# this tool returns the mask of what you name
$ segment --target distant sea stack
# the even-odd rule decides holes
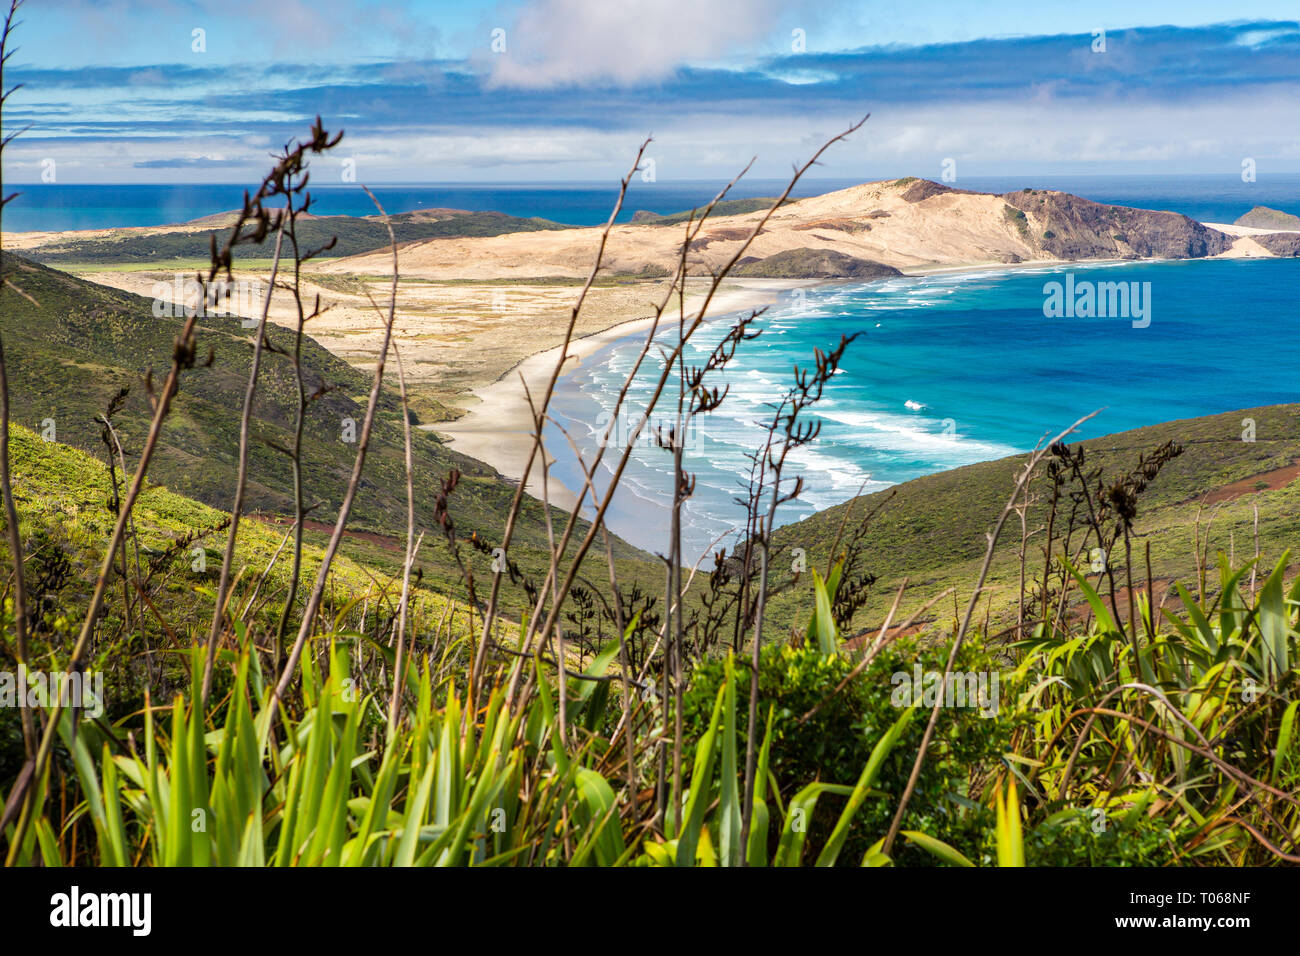
[[[1300,217],[1283,211],[1264,206],[1256,206],[1235,221],[1234,225],[1253,228],[1284,230],[1300,230]]]

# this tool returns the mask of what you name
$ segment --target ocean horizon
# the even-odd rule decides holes
[[[9,232],[82,230],[178,224],[241,207],[246,184],[106,184],[31,183],[6,185],[19,196],[4,209],[4,229]],[[1130,176],[1038,173],[1021,175],[963,177],[946,185],[974,191],[1001,193],[1026,188],[1062,190],[1102,203],[1175,211],[1200,221],[1231,222],[1258,204],[1296,211],[1300,197],[1300,173],[1263,175],[1256,182],[1243,182],[1239,174]],[[570,225],[597,225],[606,222],[619,190],[616,182],[577,181],[565,182],[378,184],[370,187],[391,214],[430,208],[454,208],[543,218]],[[646,184],[634,178],[619,219],[626,222],[639,210],[669,215],[707,203],[726,182],[713,180],[663,180]],[[371,216],[376,209],[361,186],[312,182],[313,214]],[[881,178],[875,174],[858,179],[810,178],[801,180],[791,195],[799,198],[823,194]],[[786,187],[786,179],[741,179],[728,194],[729,198],[776,196]]]

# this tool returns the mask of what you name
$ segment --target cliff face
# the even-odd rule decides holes
[[[1100,204],[1068,193],[1029,189],[1005,194],[1001,198],[1009,205],[1023,212],[1028,222],[1028,240],[1050,256],[1058,259],[1159,258],[1180,259],[1208,257],[1226,252],[1233,244],[1233,238],[1180,214]]]
[[[1276,233],[1266,235],[1252,236],[1253,240],[1275,256],[1282,257],[1300,257],[1300,233]]]

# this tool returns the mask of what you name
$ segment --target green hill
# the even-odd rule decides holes
[[[35,261],[53,264],[95,264],[121,266],[140,263],[158,266],[176,260],[207,260],[213,231],[181,231],[144,234],[122,231],[107,238],[80,239],[66,238],[29,250],[24,254]],[[519,218],[496,212],[472,212],[460,210],[426,210],[393,215],[390,220],[398,243],[435,238],[491,236],[515,232],[557,230],[570,227],[537,217]],[[322,247],[335,237],[335,246],[321,253],[322,258],[344,257],[371,251],[389,245],[389,235],[381,217],[326,216],[301,218],[297,226],[298,240],[304,250]],[[235,261],[271,257],[275,239],[271,235],[263,244],[236,247]],[[228,230],[215,229],[219,246]],[[211,217],[219,227],[221,217]]]
[[[1133,544],[1135,581],[1146,582],[1145,547],[1150,542],[1153,577],[1165,581],[1177,579],[1193,589],[1196,581],[1195,538],[1199,511],[1202,542],[1208,533],[1210,565],[1214,565],[1216,551],[1234,552],[1238,562],[1254,555],[1254,507],[1258,505],[1259,546],[1265,570],[1300,539],[1300,403],[1236,411],[1207,417],[1170,422],[1084,441],[1089,471],[1099,468],[1106,486],[1167,440],[1180,443],[1186,451],[1163,468],[1139,499]],[[879,578],[853,624],[860,628],[878,628],[903,578],[910,582],[898,619],[948,587],[958,587],[958,605],[965,606],[985,552],[987,535],[1010,495],[1025,455],[961,467],[921,478],[825,510],[777,531],[774,545],[787,557],[793,548],[804,548],[809,567],[824,571],[828,554],[842,523],[850,529],[875,507],[880,507],[868,530],[862,569]],[[1013,515],[1002,535],[990,578],[993,615],[1004,614],[1018,601],[1020,520]],[[1030,488],[1040,500],[1028,509],[1026,524],[1031,534],[1044,525],[1047,478],[1039,477]],[[797,587],[776,601],[779,620],[798,620],[803,591]],[[1041,530],[1029,537],[1028,566],[1042,569]],[[951,597],[927,614],[944,626],[954,615]],[[1254,441],[1243,441],[1244,418],[1255,421]],[[791,561],[776,560],[773,567],[789,567]]]
[[[89,590],[116,517],[110,506],[113,494],[108,467],[93,455],[57,442],[48,442],[22,425],[11,428],[10,458],[14,475],[14,495],[24,541],[29,542],[28,569],[35,605],[57,598],[60,610],[75,610],[81,603],[77,596]],[[154,484],[143,491],[131,518],[141,547],[142,577],[150,581],[150,604],[176,633],[207,626],[213,609],[205,589],[216,587],[229,514]],[[331,569],[332,593],[349,596],[392,585],[400,571],[402,555],[358,546],[358,539],[348,539]],[[235,566],[250,569],[252,581],[267,568],[266,590],[275,594],[287,583],[288,561],[273,561],[286,530],[260,520],[242,522]],[[303,575],[308,582],[316,574],[328,534],[309,530],[304,545]],[[448,603],[430,579],[416,584],[416,593],[433,608],[441,609]],[[68,560],[70,574],[51,589],[49,570],[56,552]],[[0,555],[9,561],[7,539],[0,541]]]
[[[148,429],[149,411],[143,379],[150,369],[159,384],[170,364],[173,339],[184,319],[153,316],[151,300],[103,287],[13,256],[5,256],[6,275],[26,294],[0,290],[0,321],[7,359],[14,422],[104,459],[100,425],[95,422],[121,388],[130,389],[124,406],[114,419],[132,467]],[[212,352],[212,364],[185,373],[149,473],[150,480],[215,508],[229,509],[237,472],[240,415],[252,354],[251,332],[236,318],[201,318],[196,332],[200,357]],[[350,475],[357,445],[343,441],[346,419],[360,431],[371,380],[306,337],[302,347],[306,392],[320,396],[309,404],[304,423],[304,500],[314,521],[333,524]],[[475,533],[495,544],[516,487],[479,462],[448,449],[430,432],[412,429],[417,527],[431,530],[425,541],[430,573],[448,587],[458,586],[459,572],[438,528],[436,504],[444,477],[455,468],[462,476],[448,504],[461,540]],[[285,515],[293,512],[291,461],[282,450],[292,446],[298,394],[290,360],[294,336],[287,330],[269,326],[268,337],[276,351],[264,355],[253,422],[246,510]],[[377,551],[402,550],[381,536],[405,533],[406,503],[401,406],[394,387],[382,393],[362,484],[352,511],[351,529],[375,533],[371,541]],[[510,556],[531,573],[543,573],[546,531],[541,504],[527,497]],[[614,553],[634,580],[650,559],[616,539]],[[485,577],[490,558],[463,545],[464,557],[478,561],[476,576]]]

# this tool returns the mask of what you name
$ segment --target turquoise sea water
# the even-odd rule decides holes
[[[859,333],[815,414],[823,427],[819,441],[797,454],[792,472],[805,477],[804,497],[783,510],[788,522],[853,496],[861,486],[869,491],[940,470],[1027,450],[1089,412],[1105,409],[1079,433],[1084,438],[1177,419],[1300,399],[1300,259],[1109,264],[1071,269],[1025,268],[810,288],[801,300],[791,293],[759,320],[760,337],[745,344],[718,383],[732,385],[725,403],[687,436],[687,468],[698,476],[696,490],[685,511],[688,552],[698,554],[744,517],[734,499],[749,471],[748,455],[761,443],[769,407],[791,384],[793,364],[809,364],[815,347],[832,348],[842,334]],[[614,394],[645,339],[639,334],[614,343],[562,380],[555,406],[557,417],[588,458],[593,453]],[[613,531],[656,552],[666,548],[671,468],[670,454],[644,441],[638,446],[609,520]],[[1064,281],[1069,272],[1077,285],[1088,282],[1150,283],[1150,325],[1137,329],[1130,318],[1045,318],[1045,284]],[[580,486],[580,475],[564,435],[552,427],[547,446],[558,459],[552,474],[571,488]],[[731,323],[724,317],[703,328],[688,346],[687,361],[702,362]],[[652,357],[632,388],[633,417],[640,415],[662,361]]]

